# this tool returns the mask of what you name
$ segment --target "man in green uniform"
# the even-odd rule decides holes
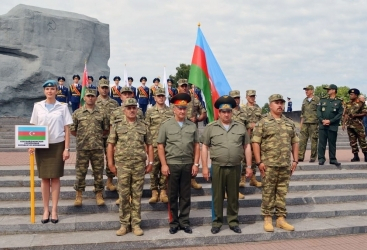
[[[99,79],[99,87],[98,85],[99,96],[97,97],[96,106],[101,110],[103,110],[107,117],[109,123],[111,113],[114,109],[118,108],[118,102],[113,99],[109,96],[109,81],[105,79],[101,79],[100,81]],[[115,191],[117,189],[116,188],[113,184],[113,180],[114,174],[110,171],[108,167],[107,154],[107,140],[108,136],[107,134],[103,136],[103,142],[104,150],[106,161],[106,165],[105,170],[107,178],[106,187],[107,190],[111,191]]]
[[[315,162],[317,155],[318,131],[317,104],[318,105],[321,99],[314,95],[314,85],[309,85],[303,88],[305,91],[306,97],[303,101],[301,111],[300,133],[299,154],[298,158],[301,163],[304,159],[308,139],[310,138],[311,144],[311,151],[310,162]]]
[[[247,102],[244,106],[244,110],[246,114],[247,119],[247,123],[246,127],[249,134],[250,138],[252,137],[252,133],[256,123],[262,118],[262,111],[260,107],[256,104],[256,91],[254,90],[247,90],[246,92],[246,96]],[[249,182],[250,186],[261,187],[262,183],[256,180],[256,168],[255,159],[252,151],[252,165],[253,174]],[[245,173],[242,173],[242,175],[240,185],[241,186],[242,182],[244,187],[246,178],[244,176]]]
[[[367,115],[367,108],[365,103],[359,100],[358,95],[359,97],[360,91],[357,89],[353,88],[348,91],[350,97],[350,101],[346,103],[344,112],[342,129],[345,130],[345,127],[347,127],[347,131],[350,143],[354,156],[350,161],[355,162],[361,161],[358,155],[359,150],[358,147],[357,140],[359,141],[359,145],[365,157],[365,162],[367,162],[367,152],[366,135],[364,130],[363,121],[362,122],[363,117]]]
[[[202,106],[201,102],[192,95],[191,96],[189,91],[187,79],[179,79],[177,83],[178,83],[178,93],[186,93],[190,95],[191,99],[191,100],[187,105],[187,109],[186,113],[187,115],[187,119],[188,119],[196,124],[196,127],[198,122],[205,120],[207,116],[206,109]],[[195,189],[201,189],[203,186],[197,183],[195,177],[197,176],[193,176],[191,180],[191,187]]]
[[[290,177],[296,169],[298,162],[298,145],[299,139],[295,130],[295,126],[293,122],[282,114],[284,109],[285,101],[282,95],[278,94],[274,94],[269,97],[269,103],[270,113],[256,124],[253,133],[252,140],[252,144],[257,166],[262,177],[262,197],[261,212],[264,217],[264,230],[267,232],[274,232],[272,221],[272,217],[274,213],[277,217],[276,226],[289,231],[293,231],[294,227],[286,222],[285,219],[287,213],[286,208],[286,196],[288,189]],[[291,164],[291,152],[293,157],[293,161]]]
[[[153,150],[150,140],[150,133],[145,123],[137,118],[137,102],[135,98],[128,98],[123,102],[124,114],[123,118],[114,122],[112,126],[108,140],[108,161],[110,170],[118,177],[118,188],[119,196],[121,200],[119,208],[120,221],[121,227],[116,233],[117,236],[122,236],[129,232],[131,227],[134,234],[138,236],[143,235],[143,231],[140,227],[141,219],[141,198],[143,190],[144,180],[145,174],[150,172],[152,168],[153,158]],[[148,155],[149,163],[146,167],[146,148],[148,148]]]
[[[195,123],[187,119],[187,106],[191,100],[191,96],[185,93],[181,93],[174,96],[171,100],[173,104],[174,117],[163,122],[160,127],[157,139],[159,158],[162,166],[161,171],[163,175],[168,176],[168,182],[170,214],[170,227],[169,232],[174,235],[180,228],[186,233],[193,233],[190,224],[189,217],[191,202],[191,191],[190,184],[191,176],[196,176],[198,172],[200,152],[198,133]],[[177,213],[180,209],[180,214]]]
[[[337,135],[338,129],[342,115],[344,110],[342,100],[336,97],[337,91],[337,85],[332,84],[323,88],[327,90],[328,98],[322,98],[319,103],[317,109],[317,115],[319,123],[319,134],[318,153],[318,157],[319,165],[324,165],[325,161],[326,161],[325,156],[326,145],[328,142],[329,152],[329,156],[330,164],[335,164],[338,168],[341,164],[336,160],[336,145]]]
[[[165,93],[165,89],[159,87],[155,92],[155,105],[147,110],[145,120],[151,135],[153,137],[150,139],[153,143],[154,160],[152,172],[150,174],[150,187],[152,191],[152,196],[148,203],[156,203],[160,198],[161,202],[168,203],[168,197],[166,191],[167,189],[166,176],[161,174],[161,163],[159,159],[157,146],[157,142],[156,142],[160,126],[162,122],[174,116],[172,109],[165,104],[166,98]],[[158,195],[158,188],[161,191]]]
[[[97,205],[104,205],[103,194],[103,170],[104,166],[103,135],[107,135],[109,128],[109,122],[106,114],[95,105],[96,101],[96,89],[87,89],[84,98],[85,103],[83,107],[76,110],[72,115],[73,123],[70,127],[71,134],[76,136],[76,147],[77,151],[76,162],[76,181],[73,188],[76,190],[76,198],[74,202],[74,206],[82,206],[82,193],[85,189],[86,184],[85,179],[90,161],[92,167],[94,179],[94,191],[96,194],[96,199]]]
[[[218,233],[223,223],[223,203],[225,191],[227,193],[227,219],[230,229],[237,233],[241,233],[239,226],[238,214],[239,206],[238,199],[239,189],[239,185],[241,174],[241,163],[246,155],[247,168],[246,166],[246,177],[252,177],[251,160],[251,153],[250,140],[246,128],[242,122],[238,122],[232,119],[233,108],[237,106],[236,101],[231,97],[226,95],[217,99],[214,105],[216,109],[219,109],[219,119],[207,125],[204,131],[201,139],[202,147],[202,171],[203,177],[207,180],[209,179],[208,158],[208,151],[210,150],[212,177],[213,207],[214,211],[212,221],[212,227],[211,232],[214,234]]]

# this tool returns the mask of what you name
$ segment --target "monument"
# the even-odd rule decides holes
[[[13,8],[6,15],[0,15],[0,116],[14,116],[25,117],[30,116],[34,103],[44,98],[42,83],[49,79],[56,79],[60,76],[66,77],[66,87],[72,82],[72,75],[77,74],[82,76],[85,60],[87,60],[88,73],[96,79],[101,75],[109,75],[108,61],[110,56],[109,25],[100,22],[96,19],[80,14],[36,7],[20,4]]]

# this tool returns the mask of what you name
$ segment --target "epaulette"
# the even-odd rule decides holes
[[[206,127],[214,125],[216,122],[217,121],[213,121],[209,123],[206,125]]]
[[[169,118],[165,120],[160,123],[162,124],[166,122],[172,118]]]

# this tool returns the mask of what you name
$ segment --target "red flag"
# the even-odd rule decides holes
[[[86,61],[85,64],[82,80],[82,89],[80,99],[80,106],[83,106],[84,104],[84,99],[86,88],[88,81],[88,77],[87,68]]]

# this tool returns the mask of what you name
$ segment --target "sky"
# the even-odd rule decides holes
[[[129,76],[134,77],[134,86],[140,86],[139,80],[142,75],[147,77],[149,87],[154,77],[163,77],[163,67],[166,67],[167,75],[176,73],[176,68],[181,63],[190,64],[197,35],[197,24],[201,22],[201,29],[232,89],[240,90],[244,101],[246,89],[255,89],[257,93],[257,103],[261,106],[267,101],[270,95],[276,93],[293,99],[293,110],[299,110],[304,96],[303,87],[309,84],[316,86],[327,84],[359,88],[363,93],[367,93],[367,1],[349,0],[235,0],[228,1],[220,0],[187,0],[183,1],[125,0],[116,1],[108,0],[101,1],[87,0],[43,0],[1,0],[0,15],[4,14],[18,4],[23,4],[78,13],[98,19],[100,22],[109,24],[111,53],[108,64],[110,68],[110,79],[117,75],[123,77],[125,64]]]

